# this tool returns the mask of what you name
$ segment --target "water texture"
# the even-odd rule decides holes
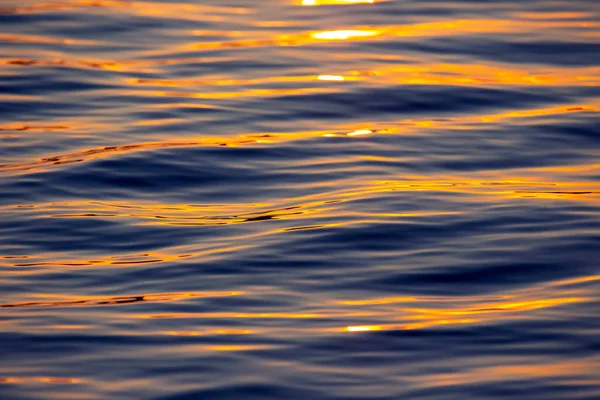
[[[589,0],[206,0],[176,1],[83,0],[3,0],[0,13],[0,399],[311,400],[600,399],[600,3]]]

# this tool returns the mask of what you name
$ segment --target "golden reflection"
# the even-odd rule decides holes
[[[68,38],[61,39],[44,36],[39,36],[19,34],[0,34],[0,42],[13,43],[47,44],[75,45],[86,46],[90,46],[102,44],[102,42],[90,40]],[[7,63],[4,59],[2,63]]]
[[[346,40],[350,39],[370,37],[378,35],[378,31],[368,30],[336,30],[332,31],[325,31],[313,33],[311,36],[316,39],[323,40]]]
[[[345,318],[359,318],[373,316],[373,312],[363,311],[355,311],[331,310],[327,311],[326,310],[319,312],[188,312],[164,314],[151,314],[139,315],[138,318],[143,319],[172,319],[187,318],[210,319],[263,319],[302,320],[323,319],[344,317]]]
[[[78,330],[89,329],[93,327],[90,325],[85,325],[81,324],[77,325],[67,325],[61,324],[59,325],[52,325],[52,329],[57,330]]]
[[[35,5],[7,8],[3,10],[12,14],[24,14],[53,11],[66,11],[79,8],[100,8],[117,9],[113,12],[134,14],[134,15],[157,16],[161,17],[170,16],[174,16],[178,18],[199,18],[203,14],[211,20],[218,20],[223,19],[222,15],[244,15],[250,12],[248,9],[240,7],[224,7],[193,4],[182,2],[168,2],[170,3],[157,2],[110,0],[77,0],[65,2],[56,2],[40,3]]]
[[[206,313],[182,313],[160,314],[151,314],[139,316],[143,319],[162,319],[166,318],[170,319],[185,318],[219,319],[314,319],[327,317],[329,315],[317,313],[246,313],[224,312],[208,312]]]
[[[21,101],[23,102],[36,100],[36,96],[32,95],[20,94],[0,94],[0,100],[7,101]],[[0,128],[0,130],[9,130],[11,129],[6,129]],[[3,135],[4,137],[8,137],[7,135]]]
[[[502,113],[489,115],[481,117],[481,122],[497,122],[502,120],[526,118],[567,114],[582,112],[591,112],[596,113],[600,112],[600,106],[595,105],[577,104],[572,104],[570,105],[556,106],[547,108],[523,110],[513,111],[509,111]]]
[[[201,336],[224,335],[250,335],[258,333],[259,331],[252,329],[233,329],[224,328],[220,329],[205,329],[197,331],[168,331],[163,334],[174,336]]]
[[[0,128],[0,131],[8,131],[29,132],[50,132],[60,130],[72,129],[72,127],[64,125],[7,125],[7,126]]]
[[[202,205],[141,203],[115,202],[111,203],[83,201],[40,203],[30,207],[46,213],[47,217],[56,218],[134,218],[147,221],[152,224],[185,225],[209,225],[213,226],[249,223],[272,220],[307,218],[312,214],[323,212],[327,209],[322,201],[306,202],[300,205],[292,205],[279,207],[262,204]],[[174,261],[179,258],[196,256],[198,253],[182,254],[170,254],[159,252],[150,253],[114,256],[107,260],[87,260],[74,263],[78,265],[95,265],[145,263],[161,261]],[[30,266],[43,265],[31,259],[27,264],[21,264],[16,266]],[[260,142],[269,143],[268,139]],[[10,207],[5,209],[15,209]]]
[[[314,94],[331,93],[333,89],[329,88],[325,89],[317,87],[315,88],[306,88],[276,89],[247,89],[243,91],[221,92],[200,93],[178,92],[155,92],[150,94],[160,97],[168,97],[172,98],[176,97],[187,98],[212,99],[220,99],[241,98],[250,97],[250,98],[261,97],[291,95],[299,95]]]
[[[349,326],[345,329],[350,332],[360,332],[373,331],[382,330],[382,327],[373,325],[374,326]]]
[[[493,173],[483,173],[477,178],[469,178],[457,176],[448,177],[444,179],[423,181],[419,180],[387,181],[377,182],[369,188],[362,189],[361,193],[369,193],[403,191],[425,191],[469,194],[491,199],[495,197],[500,198],[527,198],[545,200],[552,200],[556,199],[595,203],[600,203],[600,186],[594,182],[559,181],[557,174],[565,171],[561,171],[561,167],[554,167],[549,169],[544,169],[544,173],[555,173],[554,181],[546,182],[526,176],[505,176],[505,181],[499,181],[487,177],[488,174],[493,178]],[[360,196],[359,192],[349,192],[343,196]],[[541,169],[530,169],[529,173],[535,173]]]
[[[354,28],[314,32],[309,35],[301,32],[275,37],[271,36],[260,38],[236,41],[211,42],[204,42],[186,46],[186,48],[203,49],[249,47],[264,46],[282,46],[311,44],[311,39],[322,40],[352,40],[367,39],[382,36],[393,38],[400,37],[448,36],[455,35],[500,33],[523,34],[534,32],[559,30],[571,27],[586,29],[592,32],[600,26],[598,22],[591,22],[583,28],[579,22],[572,23],[563,21],[548,21],[484,19],[445,20],[430,22],[381,27],[376,30],[361,28]],[[578,36],[585,36],[583,33]]]
[[[36,274],[37,268],[33,268],[29,271],[21,267],[47,267],[51,268],[56,267],[112,267],[116,268],[129,267],[154,263],[173,262],[181,261],[187,258],[194,257],[201,257],[205,260],[220,256],[226,253],[243,251],[252,246],[248,245],[233,245],[231,246],[219,245],[214,247],[210,247],[193,253],[185,254],[151,253],[140,255],[123,255],[99,257],[96,259],[62,259],[42,254],[29,257],[30,262],[5,264],[10,267],[19,267],[19,268],[0,270],[0,275],[7,275],[16,274],[21,275],[32,274]],[[45,261],[36,261],[39,258]],[[186,225],[186,223],[181,223],[178,225]]]
[[[346,79],[342,76],[334,75],[319,75],[317,79],[319,80],[328,81],[343,81]]]
[[[22,262],[11,264],[15,267],[39,267],[44,266],[75,267],[92,266],[96,267],[101,266],[117,266],[147,264],[161,262],[171,262],[193,256],[192,254],[171,254],[154,252],[156,253],[149,253],[129,255],[114,255],[102,257],[95,259],[55,259],[51,261],[36,261],[36,258],[46,258],[42,255],[38,255],[34,257],[28,257],[28,262]],[[101,218],[106,216],[98,215]]]
[[[131,60],[125,61],[113,61],[89,59],[46,59],[14,58],[12,59],[0,60],[0,65],[4,65],[25,67],[33,66],[40,67],[59,67],[85,69],[98,69],[116,72],[152,72],[153,63],[146,61]]]
[[[453,85],[523,85],[527,86],[562,85],[575,85],[596,86],[600,85],[600,67],[576,67],[566,68],[551,66],[531,66],[526,69],[519,69],[499,64],[484,65],[462,63],[458,64],[440,63],[433,63],[416,60],[406,65],[383,67],[376,70],[354,71],[347,71],[342,74],[346,76],[361,76],[386,84],[409,84],[438,85],[442,84]]]
[[[599,281],[600,279],[600,275],[596,275],[592,276],[588,276],[568,279],[567,279],[550,283],[549,286],[563,286],[574,285],[583,283]]]
[[[346,305],[360,306],[365,305],[391,304],[397,303],[414,302],[420,300],[415,297],[389,297],[387,298],[381,298],[361,300],[343,300],[338,302],[339,304]]]
[[[368,129],[360,129],[362,130],[358,130],[348,133],[347,132],[347,136],[358,136],[369,135],[373,133],[374,132]]]
[[[79,378],[63,377],[53,377],[47,376],[45,377],[0,377],[0,383],[19,383],[23,384],[26,383],[33,384],[38,383],[63,384],[77,384],[82,383],[85,381]]]
[[[210,79],[153,79],[127,78],[126,82],[133,85],[140,86],[170,87],[187,88],[191,86],[230,86],[234,87],[254,85],[274,84],[285,83],[309,83],[315,80],[315,76],[311,75],[304,76],[298,75],[296,76],[281,76],[265,77],[250,79],[221,79],[217,77]],[[361,79],[359,75],[349,76],[323,74],[316,77],[317,80],[326,81],[341,81],[350,80],[355,81]],[[158,105],[172,108],[178,105],[170,103],[165,105]],[[308,88],[305,87],[296,93],[300,94],[304,93]],[[269,92],[254,92],[254,95],[264,94]],[[215,106],[201,105],[201,106],[217,108]],[[275,90],[272,93],[278,94]],[[196,96],[187,96],[191,98]]]
[[[40,379],[41,381],[46,383],[65,384],[72,384],[81,383],[82,381],[81,379],[75,378],[54,377],[44,377]]]
[[[513,195],[508,197],[523,198],[532,198],[550,200],[580,200],[582,196],[589,195],[600,195],[600,190],[596,191],[540,191],[515,191]]]
[[[37,301],[31,301],[23,303],[7,304],[0,304],[0,308],[47,308],[62,307],[93,306],[119,305],[143,302],[167,302],[178,301],[193,298],[199,298],[241,296],[246,293],[242,291],[233,291],[229,292],[207,292],[177,293],[151,294],[127,296],[120,296],[107,298],[100,296],[68,296],[62,295],[59,297],[53,294],[36,294],[28,296],[32,299],[40,299]]]
[[[322,41],[358,40],[372,38],[385,33],[390,34],[394,29],[378,30],[357,28],[351,29],[332,30],[313,32],[300,32],[273,37],[272,35],[261,38],[234,40],[227,40],[212,42],[200,42],[183,44],[174,51],[204,51],[222,49],[233,49],[259,47],[280,46],[301,46]],[[165,53],[167,50],[160,50],[154,53],[149,53],[149,55],[159,55]],[[236,38],[230,33],[224,33],[224,35],[232,39]],[[172,54],[173,49],[169,49],[168,54]]]
[[[515,18],[520,19],[543,20],[543,21],[556,20],[583,19],[594,20],[595,16],[594,13],[577,11],[545,11],[527,12],[529,11],[520,11],[511,15]]]
[[[501,360],[487,359],[472,363],[466,368],[459,371],[436,373],[429,374],[425,376],[409,377],[418,386],[424,388],[431,388],[444,386],[463,385],[497,382],[522,382],[526,380],[543,378],[548,381],[554,381],[559,380],[563,383],[575,383],[579,385],[585,384],[589,387],[597,387],[599,383],[596,372],[600,366],[600,362],[594,358],[581,358],[574,360],[568,358],[562,359],[555,357],[546,357],[539,355],[534,360],[526,361],[522,357],[514,358],[503,356]]]
[[[307,6],[332,5],[339,5],[360,4],[373,4],[376,0],[302,0],[300,5]]]
[[[481,321],[477,319],[467,319],[463,318],[461,319],[441,319],[425,321],[424,322],[412,323],[403,324],[400,328],[404,330],[409,330],[424,329],[434,327],[438,327],[450,325],[454,325],[471,324],[476,323]]]
[[[588,301],[591,298],[583,297],[568,297],[545,299],[518,300],[526,291],[505,296],[508,301],[500,301],[480,300],[471,298],[461,300],[468,303],[465,307],[435,308],[399,308],[395,312],[401,315],[396,318],[406,322],[400,323],[392,323],[376,325],[350,326],[342,329],[351,332],[361,332],[379,330],[403,330],[422,329],[442,326],[493,322],[499,319],[506,319],[515,318],[515,314]],[[408,297],[406,298],[387,298],[350,301],[340,301],[341,305],[364,306],[374,306],[401,303],[414,302],[429,303],[433,302],[445,305],[450,302],[455,303],[457,301],[446,298],[420,298]],[[373,311],[372,317],[385,314]]]
[[[310,75],[306,76],[298,75],[293,76],[277,76],[248,79],[223,79],[219,77],[199,79],[185,79],[187,78],[172,79],[127,78],[126,82],[130,84],[146,86],[183,87],[196,86],[243,86],[263,84],[290,83],[301,83],[314,81],[314,76]],[[324,76],[331,76],[329,75],[321,75]]]
[[[457,302],[446,298],[439,298],[434,301],[445,307],[400,308],[393,310],[385,310],[345,311],[334,309],[308,313],[279,312],[275,313],[246,313],[224,312],[192,313],[159,314],[143,315],[139,318],[187,318],[220,319],[300,319],[312,320],[316,319],[341,318],[381,318],[386,315],[388,322],[392,312],[399,315],[391,319],[403,321],[370,325],[350,325],[343,328],[334,328],[333,331],[362,332],[389,330],[406,330],[432,328],[440,326],[484,323],[495,322],[502,319],[512,319],[519,318],[518,314],[589,301],[589,297],[573,297],[530,299],[520,299],[527,290],[506,296],[508,301],[493,301],[487,300],[481,301],[472,298],[461,300],[467,304],[463,307],[455,307],[445,308],[446,304]],[[171,334],[206,335],[231,334],[246,334],[253,333],[252,329],[237,331],[212,329],[203,332],[169,333]],[[371,305],[384,305],[393,303],[385,301],[364,303]],[[415,301],[430,303],[428,299],[409,299]]]
[[[501,303],[488,303],[481,307],[458,309],[444,309],[408,308],[403,310],[411,314],[408,318],[412,319],[429,319],[432,317],[472,316],[482,314],[488,314],[509,311],[528,311],[533,310],[586,301],[586,298],[560,298],[558,299],[545,299],[525,301]]]
[[[240,344],[236,345],[232,344],[210,345],[202,346],[202,349],[208,351],[248,351],[259,350],[272,349],[278,347],[273,345],[244,345]]]

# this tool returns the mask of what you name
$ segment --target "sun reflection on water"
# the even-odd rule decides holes
[[[386,310],[373,308],[373,316],[394,313],[398,315],[393,318],[404,322],[392,322],[388,320],[385,324],[375,325],[365,325],[349,326],[343,329],[352,332],[362,332],[380,330],[408,330],[432,328],[451,325],[482,324],[520,318],[519,314],[561,306],[586,302],[592,299],[585,297],[567,297],[548,299],[525,299],[526,292],[521,293],[517,292],[505,296],[506,300],[501,302],[485,300],[480,301],[472,298],[448,298],[444,297],[432,298],[389,298],[347,301],[342,301],[341,304],[353,307],[378,307],[385,306]],[[419,308],[402,306],[398,307],[394,305],[407,303],[438,304],[438,307]],[[455,307],[456,303],[464,303],[463,307]]]
[[[371,4],[375,3],[375,0],[301,0],[301,5],[306,6],[330,5],[340,5],[361,4]]]
[[[333,31],[325,31],[313,33],[312,36],[313,38],[323,40],[345,40],[357,38],[363,38],[375,36],[379,34],[377,31],[367,30],[335,30]]]

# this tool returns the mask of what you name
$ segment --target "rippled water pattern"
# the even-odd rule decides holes
[[[309,400],[600,399],[600,3],[592,0],[189,0],[2,0],[0,14],[0,399]]]

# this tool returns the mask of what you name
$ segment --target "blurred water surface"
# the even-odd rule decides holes
[[[473,399],[599,399],[600,390],[600,3],[588,0],[361,0],[198,0],[194,1],[62,0],[3,0],[0,12],[0,393],[1,399],[308,399],[312,400]]]

